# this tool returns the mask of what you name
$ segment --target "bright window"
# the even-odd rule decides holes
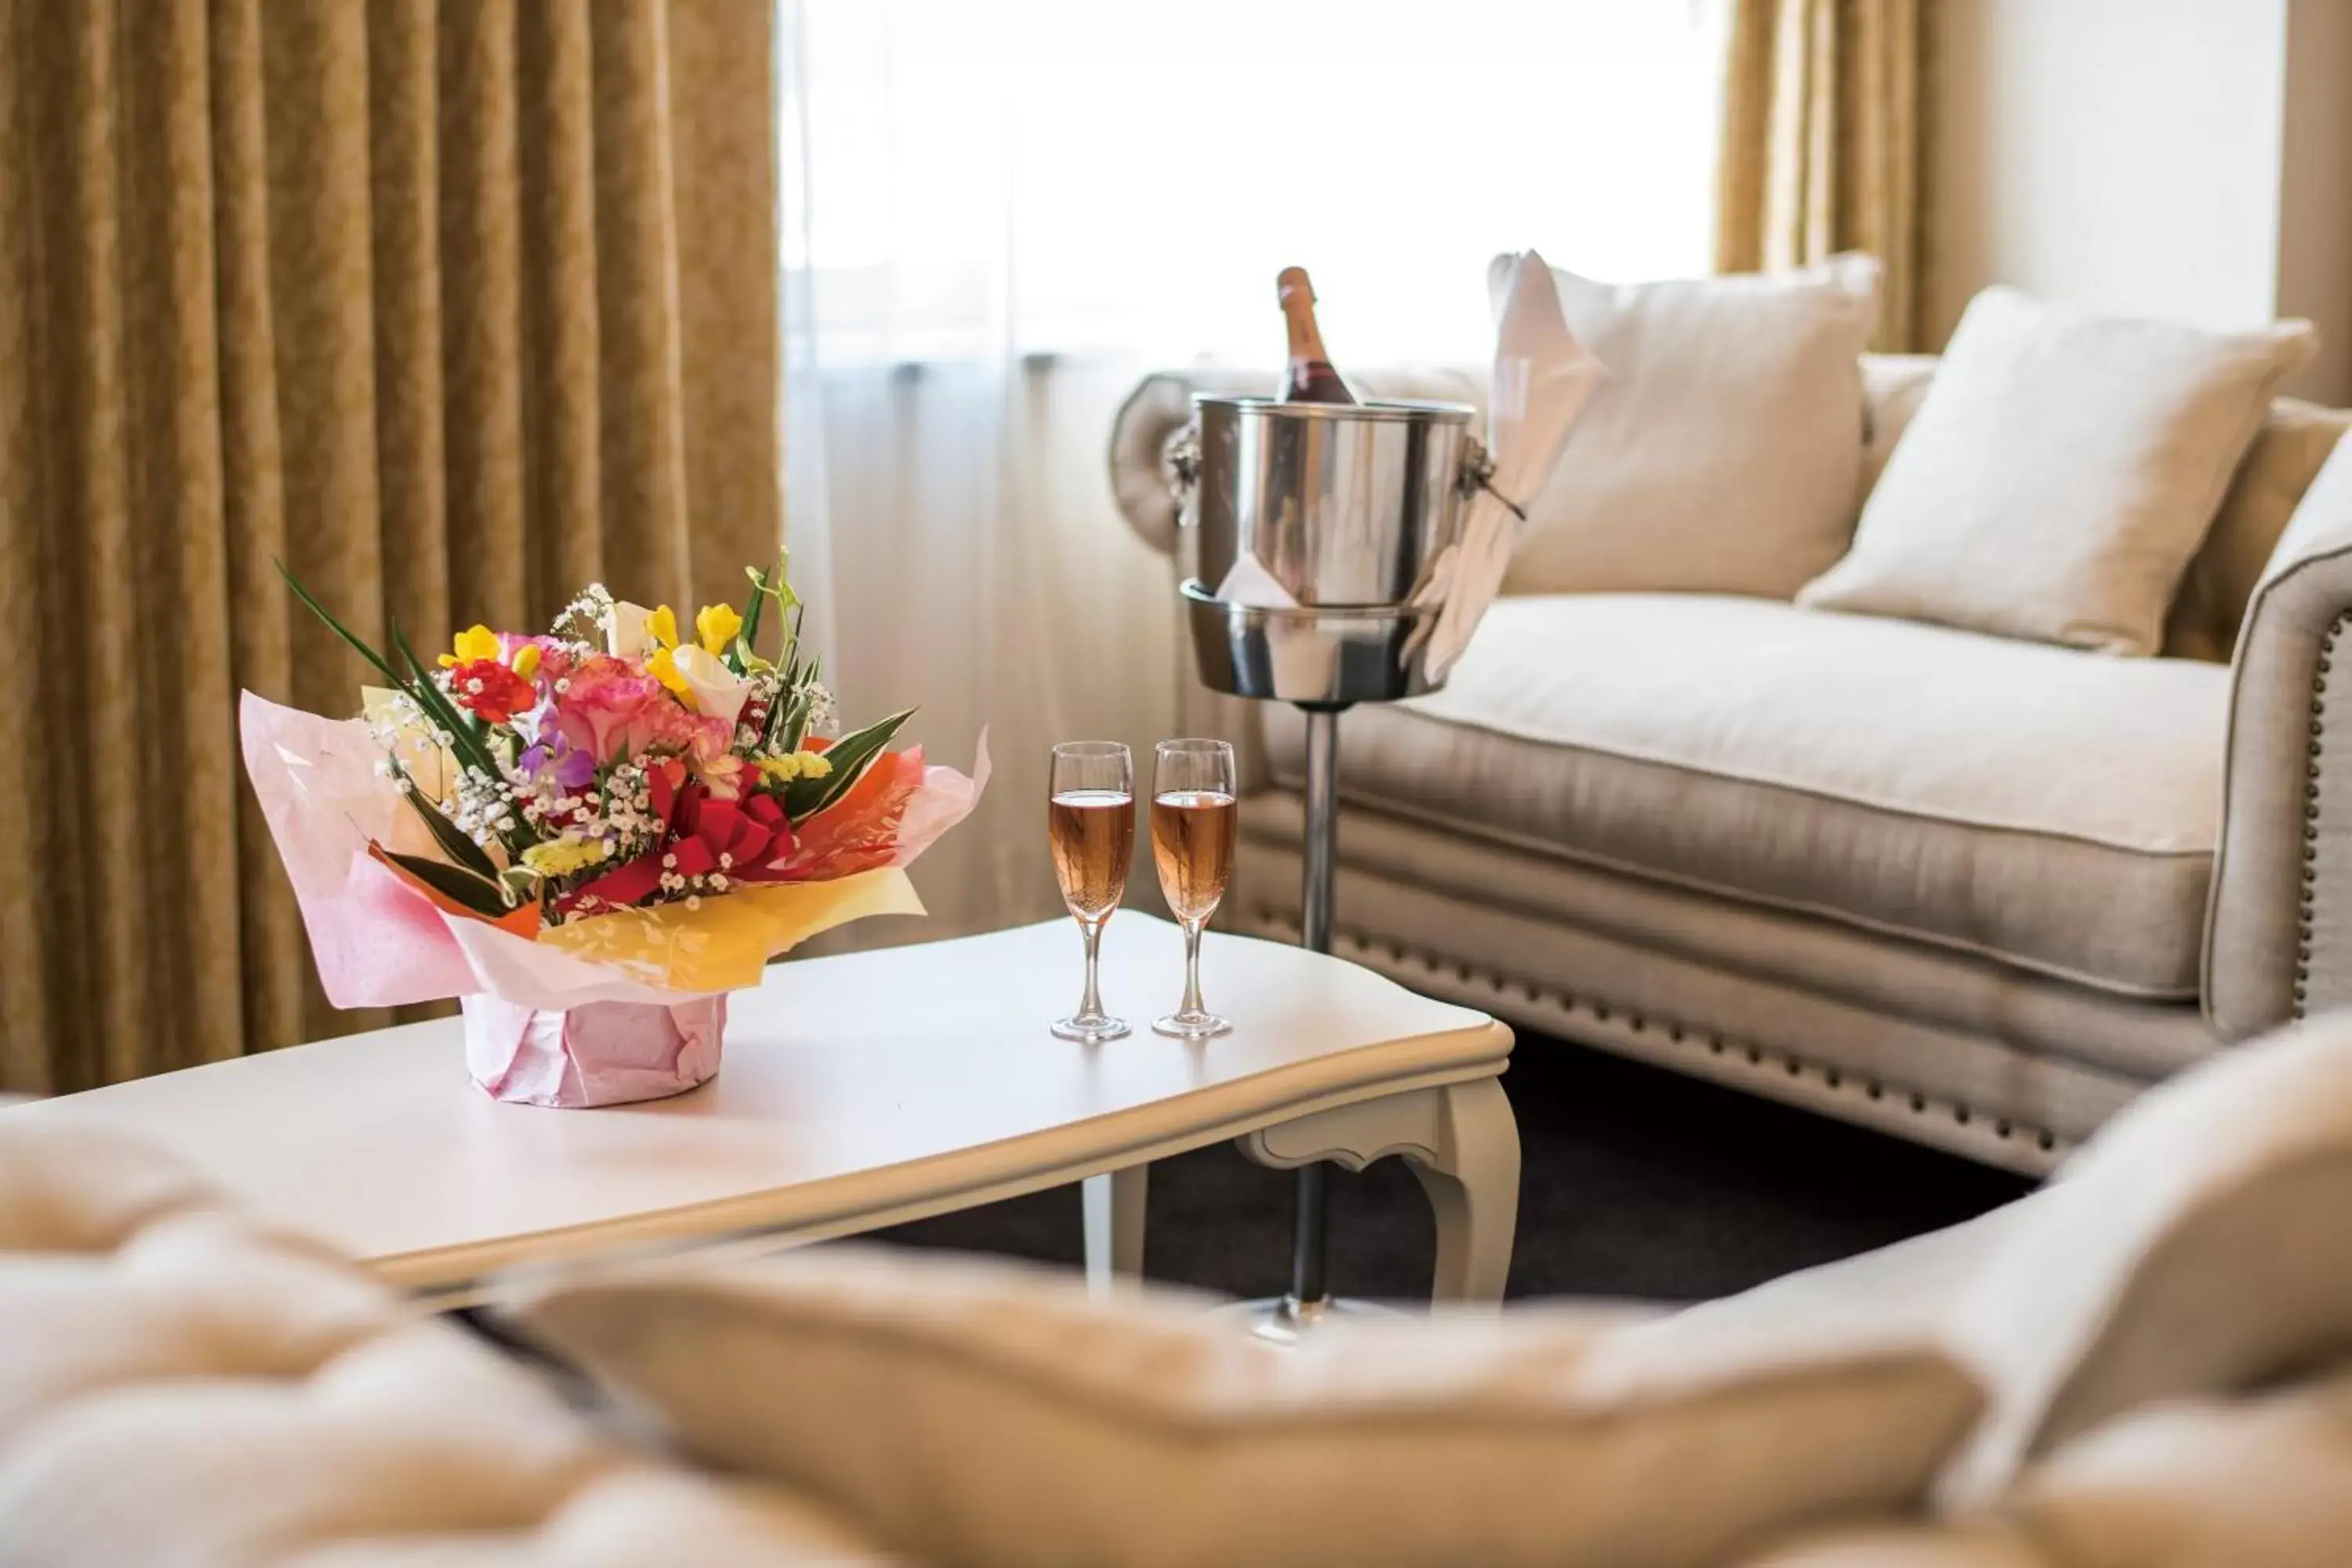
[[[1687,275],[1707,269],[1718,81],[1716,6],[1705,0],[800,0],[785,8],[787,263],[802,284],[817,361],[833,365],[1103,351],[1172,360],[1209,353],[1264,362],[1276,352],[1272,277],[1286,263],[1309,267],[1334,353],[1350,363],[1478,356],[1486,332],[1482,269],[1496,251],[1534,245],[1557,263],[1606,279]]]

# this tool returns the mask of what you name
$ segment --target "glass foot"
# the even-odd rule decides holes
[[[1090,1016],[1076,1016],[1060,1020],[1050,1026],[1050,1032],[1058,1038],[1088,1044],[1100,1043],[1127,1037],[1131,1033],[1131,1026],[1124,1020],[1106,1015],[1097,1014]]]
[[[1181,1039],[1204,1039],[1230,1033],[1234,1026],[1230,1021],[1204,1011],[1180,1011],[1155,1020],[1151,1026],[1154,1032],[1164,1037]]]

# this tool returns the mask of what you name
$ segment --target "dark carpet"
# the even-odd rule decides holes
[[[1505,1081],[1521,1130],[1523,1177],[1510,1293],[1514,1297],[1571,1295],[1690,1300],[1717,1296],[1965,1219],[2022,1194],[2028,1181],[1880,1134],[1551,1038],[1522,1033]],[[1242,1296],[1277,1294],[1287,1280],[1292,1175],[1260,1168],[1223,1143],[1154,1165],[1150,1191],[1146,1270],[1149,1277]],[[1426,1300],[1434,1233],[1425,1197],[1402,1162],[1391,1159],[1358,1175],[1331,1172],[1330,1280],[1336,1292],[1366,1297]],[[1077,1267],[1081,1255],[1078,1191],[1072,1186],[883,1231],[876,1238],[902,1245],[997,1253]]]

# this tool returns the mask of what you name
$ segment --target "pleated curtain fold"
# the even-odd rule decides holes
[[[591,579],[646,603],[740,595],[742,563],[772,561],[782,542],[771,5],[742,0],[0,0],[0,615],[13,647],[0,764],[0,1089],[62,1091],[387,1021],[326,1007],[276,855],[240,774],[234,720],[240,688],[330,714],[355,711],[362,668],[291,601],[272,563],[281,559],[362,635],[381,639],[394,616],[421,646],[473,622],[534,627]]]
[[[1726,70],[1717,211],[1716,266],[1722,272],[1771,270],[1804,265],[1848,249],[1871,252],[1884,265],[1876,349],[1895,353],[1918,348],[1924,146],[1921,123],[1927,34],[1921,23],[1925,0],[1734,0]]]

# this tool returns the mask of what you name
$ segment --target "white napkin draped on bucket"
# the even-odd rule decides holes
[[[1568,329],[1550,268],[1537,252],[1530,250],[1497,259],[1488,279],[1497,333],[1491,374],[1486,445],[1496,467],[1487,486],[1472,498],[1461,542],[1440,556],[1416,596],[1416,602],[1441,605],[1424,663],[1432,679],[1444,679],[1500,588],[1521,524],[1504,498],[1524,509],[1541,492],[1559,459],[1570,428],[1606,369]]]

